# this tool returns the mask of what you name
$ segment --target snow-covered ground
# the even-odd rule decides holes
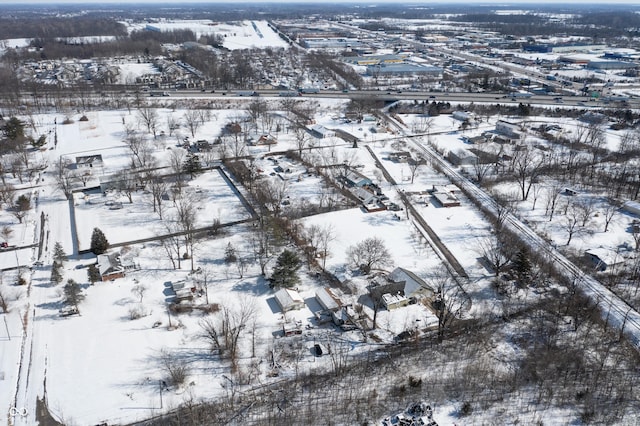
[[[95,260],[88,255],[74,257],[65,264],[64,277],[81,283],[86,298],[80,306],[81,316],[60,317],[61,289],[49,283],[52,244],[59,241],[70,255],[74,245],[70,205],[54,187],[54,178],[48,170],[28,184],[35,187],[21,190],[38,195],[34,210],[21,226],[3,210],[0,223],[16,229],[9,241],[11,245],[25,246],[37,239],[41,213],[45,215],[43,266],[33,267],[29,299],[24,287],[13,286],[17,272],[5,272],[2,287],[9,289],[12,308],[6,319],[7,336],[0,323],[0,376],[6,386],[0,386],[0,409],[7,411],[16,401],[30,404],[26,409],[33,414],[35,396],[43,396],[45,383],[49,409],[57,417],[76,424],[134,421],[193,399],[214,399],[224,393],[230,365],[212,356],[199,324],[207,316],[200,311],[175,315],[166,310],[172,294],[168,283],[190,278],[202,283],[204,274],[208,276],[208,293],[196,297],[200,304],[206,296],[221,308],[251,305],[256,314],[242,336],[240,366],[255,369],[263,384],[275,379],[267,363],[257,364],[277,344],[284,320],[296,321],[303,327],[306,348],[336,332],[332,326],[318,325],[312,313],[320,308],[313,295],[323,285],[312,271],[301,268],[298,289],[306,304],[304,309],[283,315],[253,258],[252,225],[240,225],[199,243],[194,255],[195,267],[204,272],[190,275],[190,261],[183,261],[182,268],[176,271],[158,241],[128,246],[140,268],[123,278],[89,285],[85,266]],[[435,185],[448,185],[446,178],[424,165],[411,184],[408,164],[389,161],[389,153],[403,149],[395,145],[399,135],[372,122],[354,123],[340,119],[341,101],[321,101],[316,122],[355,135],[363,141],[357,149],[335,137],[313,141],[315,146],[332,152],[337,162],[347,159],[376,182],[391,200],[399,203],[398,190],[411,195],[414,205],[469,275],[468,292],[475,301],[469,315],[483,315],[492,309],[491,273],[479,261],[478,241],[489,234],[489,224],[462,194],[460,207],[439,207],[425,192]],[[393,265],[406,268],[426,279],[443,262],[402,211],[367,213],[359,207],[307,217],[299,221],[304,225],[331,225],[335,236],[330,245],[326,269],[345,279],[351,278],[351,288],[362,291],[367,281],[345,265],[348,247],[372,235],[381,238],[390,251]],[[36,154],[43,163],[54,164],[60,159],[101,152],[105,165],[94,172],[92,183],[130,164],[124,140],[124,122],[146,134],[135,110],[129,111],[93,111],[83,123],[73,114],[74,123],[63,125],[61,114],[33,116],[37,134],[58,132],[57,147],[50,136],[46,148]],[[161,222],[157,214],[152,212],[149,194],[135,191],[132,204],[124,196],[77,193],[73,201],[80,249],[87,249],[91,229],[98,226],[114,244],[156,235]],[[238,197],[216,169],[195,177],[187,188],[201,199],[197,222],[204,227],[219,217],[222,224],[250,217]],[[419,305],[378,313],[378,338],[388,341],[404,330],[427,327],[437,322],[431,311]],[[300,165],[278,155],[273,157],[292,170],[288,191],[292,200],[317,200],[321,180]],[[449,151],[467,146],[462,137],[478,134],[481,128],[458,133],[459,122],[442,115],[431,123],[431,143]],[[624,227],[629,218],[619,214],[606,234],[600,231],[575,237],[576,247],[602,245],[628,238]],[[215,138],[229,119],[242,116],[241,110],[216,110],[194,136],[194,140]],[[159,164],[165,164],[177,142],[191,135],[183,125],[174,137],[147,138],[154,143],[153,156]],[[183,386],[164,388],[160,383],[166,379],[165,354],[189,368],[188,378]],[[248,147],[266,178],[278,179],[267,147]],[[393,187],[383,180],[363,142],[368,146],[399,185]],[[228,244],[236,248],[238,256],[247,262],[244,270],[223,261]],[[280,133],[274,151],[297,148],[294,133]],[[327,359],[313,357],[308,349],[301,356],[303,369],[322,368]],[[38,260],[38,248],[18,250],[18,262],[22,265]],[[353,352],[368,350],[358,332],[347,332]],[[161,130],[170,116],[183,117],[185,110],[158,109]],[[542,230],[556,240],[564,239],[562,228],[552,223]],[[15,265],[16,252],[0,252],[3,268]],[[30,369],[27,383],[24,373],[17,370],[22,350]],[[423,125],[419,116],[402,116],[408,129]],[[455,416],[440,412],[437,418],[444,422],[455,422]],[[346,301],[367,304],[356,295],[342,294]],[[146,287],[142,300],[131,290],[140,284]],[[286,378],[291,372],[292,365],[284,363],[279,375]],[[120,202],[122,209],[110,209],[105,201]],[[494,127],[497,116],[481,126]],[[140,319],[130,319],[136,311],[143,313]],[[613,148],[619,135],[610,134]],[[529,217],[533,220],[542,210],[538,208]],[[32,424],[28,416],[17,424]],[[255,358],[250,342],[255,339]],[[23,347],[22,335],[29,336]]]
[[[288,48],[288,44],[272,29],[269,27],[268,22],[263,20],[253,21],[246,20],[237,22],[225,23],[215,22],[207,20],[173,20],[169,21],[152,22],[148,24],[128,24],[128,31],[141,30],[150,27],[160,31],[184,30],[187,29],[193,31],[197,37],[209,35],[217,35],[223,37],[223,45],[226,49],[235,50],[242,49],[276,47]]]

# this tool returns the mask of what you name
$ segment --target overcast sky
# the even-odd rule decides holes
[[[162,3],[180,4],[199,3],[308,3],[320,3],[337,4],[360,3],[374,4],[379,3],[395,3],[398,1],[390,0],[331,0],[327,1],[317,0],[188,0],[184,1],[176,0],[134,0],[130,1],[116,0],[62,0],[58,1],[54,0],[24,0],[20,1],[12,0],[0,0],[0,5],[3,4],[7,5],[12,4],[43,4],[50,6],[57,4],[86,4],[97,5],[106,3],[115,4],[122,4],[151,3],[155,4]],[[442,5],[452,3],[472,3],[476,4],[480,3],[490,6],[501,6],[548,3],[574,5],[604,3],[600,0],[540,0],[536,1],[526,0],[511,0],[499,3],[489,2],[485,0],[409,0],[406,4],[426,4]],[[612,5],[619,4],[640,5],[640,0],[613,0],[605,3]]]

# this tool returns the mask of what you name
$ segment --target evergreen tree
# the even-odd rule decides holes
[[[225,254],[224,259],[225,263],[229,264],[237,261],[237,258],[236,249],[232,246],[233,245],[229,242],[225,250]]]
[[[529,254],[527,249],[523,247],[517,252],[513,261],[513,269],[516,275],[517,280],[519,286],[524,287],[529,286],[531,279],[531,263],[529,258]]]
[[[23,222],[23,219],[31,208],[31,201],[29,196],[25,194],[21,194],[17,199],[13,209],[13,215],[19,220],[19,224]]]
[[[301,267],[301,262],[296,253],[289,250],[284,250],[277,259],[276,264],[273,270],[271,281],[273,287],[292,287],[298,283],[300,279],[297,274],[298,269]]]
[[[182,166],[183,172],[190,175],[191,179],[193,179],[195,175],[202,171],[202,167],[198,156],[194,154],[188,154],[187,157]]]
[[[57,285],[58,284],[62,283],[63,278],[62,274],[60,270],[61,268],[55,261],[52,267],[50,280]]]
[[[24,129],[25,125],[22,121],[15,117],[11,117],[6,123],[0,130],[5,137],[11,140],[16,140],[24,138]]]
[[[102,231],[98,228],[94,228],[91,238],[90,250],[97,255],[105,253],[109,247],[109,243],[106,237]]]
[[[90,264],[87,270],[88,278],[88,279],[91,284],[93,284],[96,282],[101,281],[102,278],[99,270],[96,264]]]
[[[56,242],[54,246],[53,258],[55,263],[59,265],[63,265],[68,259],[64,250],[61,243],[60,242]]]
[[[73,279],[69,279],[64,287],[64,299],[66,304],[74,306],[78,309],[78,304],[84,299],[84,295],[82,295],[82,291],[79,284],[74,281]]]

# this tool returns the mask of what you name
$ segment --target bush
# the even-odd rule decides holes
[[[128,312],[129,314],[129,319],[131,320],[135,320],[143,317],[147,315],[142,305],[136,305],[130,307]]]
[[[462,417],[468,416],[473,412],[473,408],[471,403],[469,401],[465,401],[462,405],[459,411],[459,416]]]
[[[189,369],[185,363],[181,360],[165,351],[163,351],[161,356],[161,360],[162,366],[168,376],[168,380],[172,385],[177,387],[183,384],[188,376]]]

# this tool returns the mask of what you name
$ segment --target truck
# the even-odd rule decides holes
[[[239,91],[235,94],[238,96],[245,97],[255,96],[259,96],[258,92],[254,91]]]
[[[511,92],[510,95],[511,98],[515,100],[517,98],[531,98],[532,96],[532,94],[528,92]]]
[[[299,88],[298,91],[301,94],[317,94],[321,91],[317,88]]]
[[[152,97],[166,97],[170,96],[168,92],[164,91],[152,91],[149,96]]]

